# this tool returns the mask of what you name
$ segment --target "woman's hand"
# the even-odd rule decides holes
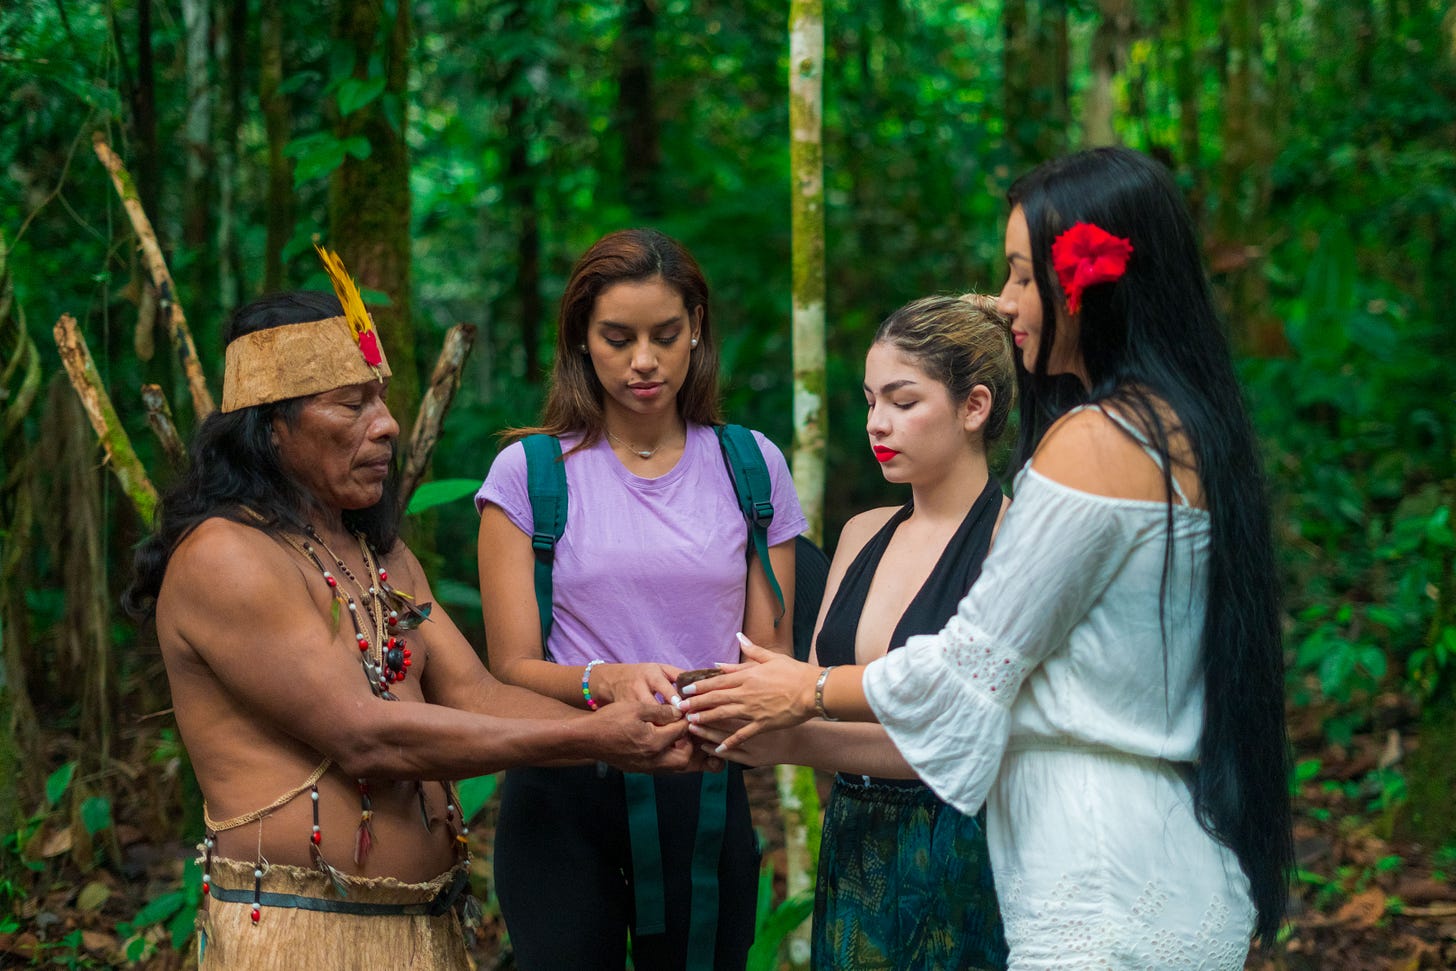
[[[795,730],[789,729],[766,732],[745,741],[740,740],[733,748],[725,750],[719,747],[744,724],[736,721],[725,727],[689,723],[688,728],[691,735],[698,741],[703,752],[710,757],[729,761],[750,767],[791,763],[794,746],[792,739]]]
[[[806,721],[815,715],[814,691],[821,668],[802,663],[755,645],[739,634],[746,663],[721,665],[724,674],[690,685],[684,689],[681,710],[687,714],[690,723],[722,729],[736,719],[747,723],[724,739],[715,752],[723,754],[763,731],[789,727]]]
[[[649,663],[622,664],[605,662],[594,667],[591,673],[589,687],[592,699],[602,706],[619,701],[632,700],[648,704],[658,704],[675,696],[674,681],[682,669],[669,664]]]

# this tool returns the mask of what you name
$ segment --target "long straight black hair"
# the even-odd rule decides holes
[[[138,546],[134,560],[134,576],[121,601],[129,614],[140,621],[151,615],[173,551],[199,525],[212,516],[229,519],[276,535],[283,532],[303,533],[308,497],[285,473],[272,434],[274,418],[280,418],[292,428],[304,398],[293,398],[225,413],[215,412],[200,425],[191,444],[189,466],[175,485],[165,493],[157,508],[154,532]],[[342,308],[334,294],[310,291],[267,295],[237,310],[226,327],[225,344],[251,332],[285,325],[305,323],[343,314]],[[343,511],[345,526],[362,533],[375,549],[388,553],[398,537],[397,466],[392,464],[381,501],[365,509]]]
[[[1216,312],[1190,213],[1166,168],[1126,147],[1092,149],[1041,165],[1011,186],[1009,202],[1022,208],[1028,224],[1034,277],[1044,311],[1038,359],[1023,369],[1018,460],[1028,459],[1051,423],[1075,403],[1108,403],[1140,426],[1162,458],[1172,526],[1170,430],[1186,434],[1211,521],[1211,551],[1206,618],[1201,640],[1205,701],[1202,737],[1191,790],[1201,826],[1235,852],[1251,885],[1259,939],[1272,943],[1284,914],[1293,859],[1280,607],[1268,505],[1255,439],[1235,375],[1227,337]],[[1083,296],[1077,343],[1090,383],[1088,390],[1045,372],[1065,298],[1052,270],[1051,245],[1058,234],[1082,221],[1132,241],[1134,252],[1120,281],[1088,287]],[[1163,566],[1166,587],[1172,545]]]

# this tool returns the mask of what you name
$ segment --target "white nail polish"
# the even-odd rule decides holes
[[[735,635],[741,645],[746,646],[751,643],[742,632],[736,632]]]
[[[675,708],[681,708],[682,699],[677,695],[673,695],[670,700],[671,705]]]

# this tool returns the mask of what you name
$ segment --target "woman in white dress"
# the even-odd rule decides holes
[[[746,663],[696,685],[682,704],[695,731],[723,758],[747,737],[816,717],[879,721],[923,781],[963,813],[987,807],[991,860],[1014,968],[1243,968],[1251,936],[1272,942],[1282,919],[1292,859],[1280,625],[1268,510],[1254,441],[1186,207],[1166,169],[1132,150],[1107,147],[1046,163],[1013,185],[1005,240],[1009,277],[999,300],[1021,354],[1023,393],[1016,497],[979,579],[940,634],[916,637],[869,665],[819,669],[745,644]]]

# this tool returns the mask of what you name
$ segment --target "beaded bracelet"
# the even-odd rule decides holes
[[[816,682],[815,691],[815,709],[818,716],[826,721],[836,721],[840,720],[828,714],[824,704],[824,691],[828,675],[835,665],[824,667]]]
[[[583,673],[581,683],[581,691],[588,709],[594,711],[599,708],[598,702],[593,699],[589,685],[589,681],[593,668],[606,662],[602,659],[594,659],[586,664]]]

